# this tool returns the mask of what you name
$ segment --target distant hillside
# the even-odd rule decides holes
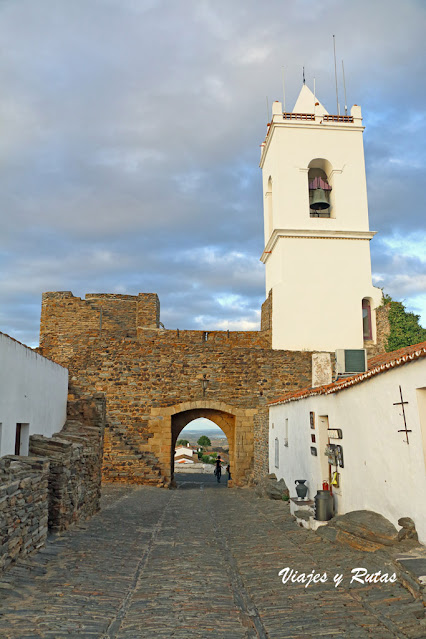
[[[192,444],[196,444],[198,440],[202,435],[206,435],[211,441],[220,446],[228,446],[227,438],[220,432],[214,432],[210,433],[203,430],[201,431],[192,431],[189,433],[181,432],[178,437],[178,439],[184,439],[188,440]]]

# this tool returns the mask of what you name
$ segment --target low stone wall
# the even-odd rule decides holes
[[[10,455],[0,458],[0,572],[19,556],[23,556],[32,553],[44,545],[48,529],[48,485],[49,463],[47,459],[14,456]]]
[[[195,473],[209,474],[213,474],[214,470],[214,465],[210,464],[198,463],[192,464],[182,464],[174,466],[174,475],[182,473],[186,474]]]
[[[49,528],[60,531],[64,530],[77,520],[88,518],[98,511],[101,492],[101,473],[103,453],[103,442],[105,423],[105,398],[103,394],[99,394],[90,399],[70,402],[68,406],[68,419],[60,433],[50,438],[34,434],[30,439],[30,455],[45,457],[50,460],[49,486]]]
[[[105,396],[100,393],[91,398],[68,403],[68,418],[61,432],[50,438],[38,435],[30,436],[30,456],[6,456],[0,459],[0,572],[19,556],[29,555],[44,545],[49,528],[59,531],[64,530],[79,519],[86,519],[99,510],[105,417]]]

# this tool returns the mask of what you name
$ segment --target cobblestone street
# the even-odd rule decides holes
[[[416,638],[426,637],[426,624],[415,616],[422,607],[399,583],[349,585],[351,569],[363,566],[370,572],[391,570],[383,557],[360,552],[325,542],[313,533],[297,527],[289,515],[288,504],[256,498],[252,490],[228,489],[214,482],[214,477],[179,475],[178,490],[170,491],[153,488],[115,485],[104,487],[103,510],[90,520],[60,536],[53,536],[41,553],[17,564],[0,577],[0,639],[68,638],[127,639],[147,638],[216,639],[343,637],[351,639]],[[307,574],[314,570],[328,575],[328,581],[304,587],[301,583],[283,583],[277,573],[286,566]],[[337,588],[332,579],[337,572],[345,576]]]

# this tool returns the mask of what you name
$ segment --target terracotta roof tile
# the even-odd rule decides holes
[[[418,358],[426,356],[426,341],[418,344],[406,347],[387,353],[379,355],[368,360],[368,369],[366,372],[357,374],[350,377],[341,378],[330,384],[325,385],[313,388],[306,388],[295,392],[289,393],[269,403],[268,406],[279,405],[311,396],[323,394],[325,395],[335,393],[362,382],[370,378],[393,368],[400,366]]]

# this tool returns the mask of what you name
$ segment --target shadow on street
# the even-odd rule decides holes
[[[218,484],[216,477],[213,473],[180,473],[175,473],[174,478],[179,490],[186,489],[194,489],[198,490],[209,489],[220,489],[227,488],[227,484],[228,476],[226,472],[222,474],[220,482]]]

